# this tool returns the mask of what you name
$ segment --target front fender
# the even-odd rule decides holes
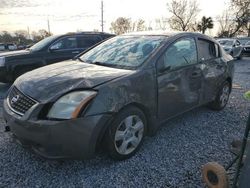
[[[154,70],[150,69],[148,70],[142,70],[118,79],[109,82],[97,87],[98,93],[94,100],[92,102],[87,111],[85,115],[91,115],[103,113],[115,113],[120,111],[124,107],[130,104],[135,103],[139,104],[143,106],[148,110],[151,115],[156,115],[157,103],[157,88]]]

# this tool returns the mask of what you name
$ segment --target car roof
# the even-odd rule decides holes
[[[132,32],[124,34],[122,35],[144,35],[155,36],[153,35],[165,36],[169,37],[177,35],[188,35],[188,34],[192,35],[196,35],[205,37],[209,37],[200,33],[195,32],[191,32],[177,31],[167,31],[155,30],[157,31],[151,30],[153,31],[146,31]]]
[[[92,31],[94,32],[90,31],[87,31],[83,32],[70,32],[59,36],[63,36],[78,35],[107,35],[114,36],[116,35],[104,32],[96,32]]]
[[[184,37],[189,36],[198,37],[203,39],[212,41],[216,43],[218,43],[215,39],[206,35],[196,32],[192,32],[176,31],[162,31],[156,30],[158,31],[147,31],[133,32],[124,34],[121,36],[158,36],[175,37]]]
[[[218,38],[215,40],[235,40],[237,39],[231,38]]]

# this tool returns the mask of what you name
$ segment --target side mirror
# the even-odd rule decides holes
[[[164,63],[164,57],[163,56],[158,60],[157,65],[157,70],[158,74],[162,74],[165,73],[165,72],[170,70],[171,68],[171,66],[165,66]]]
[[[52,44],[54,45],[50,46],[49,51],[52,52],[53,52],[60,49],[62,44],[60,43],[55,43],[57,44]]]

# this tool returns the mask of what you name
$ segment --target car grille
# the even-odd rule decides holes
[[[10,92],[8,96],[8,103],[12,110],[13,111],[18,114],[22,116],[23,115],[33,106],[38,102],[36,101],[30,97],[29,97],[25,95],[15,87],[13,87]]]

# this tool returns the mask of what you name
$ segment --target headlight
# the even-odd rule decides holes
[[[3,67],[5,64],[5,57],[0,57],[0,67]]]
[[[65,95],[60,98],[54,103],[47,116],[48,118],[67,119],[76,118],[81,111],[82,108],[86,106],[86,105],[92,98],[96,96],[97,92],[93,91],[76,91]]]

